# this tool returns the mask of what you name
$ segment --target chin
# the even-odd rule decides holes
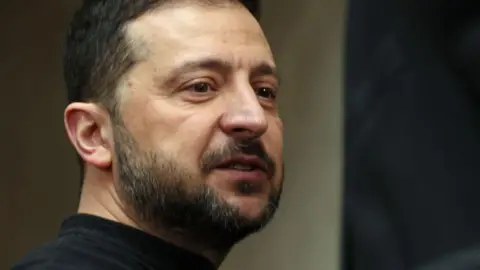
[[[248,219],[253,220],[257,219],[263,216],[267,210],[269,201],[267,195],[257,194],[252,195],[235,195],[228,198],[226,200],[229,204],[238,209],[240,215]]]

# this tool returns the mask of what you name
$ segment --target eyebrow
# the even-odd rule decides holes
[[[276,68],[276,67],[270,65],[270,64],[263,62],[258,65],[255,66],[252,70],[250,76],[252,77],[271,76],[275,77],[278,81],[279,80],[278,75]]]
[[[170,85],[183,76],[184,74],[201,70],[209,70],[218,72],[223,74],[227,74],[234,69],[231,63],[227,61],[221,59],[213,58],[207,58],[199,61],[193,61],[187,62],[171,71],[167,76],[166,84]],[[279,80],[276,68],[268,63],[266,62],[259,62],[250,71],[249,77],[272,76]]]

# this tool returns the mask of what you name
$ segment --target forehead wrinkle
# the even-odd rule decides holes
[[[181,46],[189,47],[196,43],[191,39],[203,39],[209,35],[216,35],[215,40],[221,40],[223,44],[233,43],[244,45],[250,44],[253,40],[269,47],[263,32],[257,22],[239,1],[225,0],[209,0],[204,3],[190,0],[182,1],[177,0],[161,6],[146,13],[128,24],[127,32],[130,43],[136,48],[135,53],[138,58],[145,58],[150,56],[155,51],[160,51],[173,48],[177,49]],[[225,20],[225,13],[214,13],[220,9],[227,9],[233,12],[239,12],[240,16],[245,16],[247,23],[214,23],[217,15],[220,20]],[[199,24],[205,24],[204,27],[198,28]],[[204,43],[199,41],[200,46]],[[199,8],[204,11],[198,11]]]
[[[189,10],[182,8],[183,9],[157,10],[145,15],[136,20],[129,23],[126,29],[126,37],[134,49],[135,55],[138,59],[147,60],[152,59],[152,63],[155,67],[155,74],[157,78],[166,76],[160,71],[172,64],[177,67],[187,61],[197,60],[201,58],[219,58],[225,62],[229,62],[235,69],[244,68],[249,68],[259,64],[260,61],[240,59],[236,59],[236,53],[229,48],[225,52],[231,52],[227,55],[214,53],[219,49],[223,51],[222,47],[233,44],[242,46],[237,48],[241,50],[246,46],[265,47],[268,52],[269,59],[263,59],[263,61],[274,67],[274,62],[271,50],[265,37],[259,26],[247,26],[243,24],[235,25],[222,25],[215,27],[205,27],[199,28],[195,21],[186,20],[183,16],[174,16],[177,12],[190,13],[194,16],[200,15],[209,17],[208,14],[200,14],[198,10],[193,9]],[[171,52],[166,55],[162,55],[162,59],[155,58],[154,56],[163,52]],[[210,42],[216,42],[213,47],[209,46]],[[216,48],[215,51],[208,50],[209,47]],[[214,39],[207,38],[214,35]],[[224,15],[219,17],[224,20]],[[199,42],[194,41],[199,38]],[[179,50],[183,53],[178,54]]]
[[[151,56],[157,52],[166,51],[173,48],[177,51],[184,49],[193,48],[197,47],[198,51],[194,53],[197,54],[202,50],[205,57],[213,56],[219,58],[219,54],[209,55],[213,52],[208,52],[209,43],[213,41],[218,42],[214,45],[228,46],[231,44],[243,46],[265,46],[268,52],[269,56],[272,56],[268,43],[262,33],[245,30],[223,31],[212,29],[205,30],[191,29],[183,25],[179,27],[171,28],[167,26],[149,27],[152,23],[146,22],[145,24],[141,23],[135,23],[128,26],[127,33],[127,38],[138,58],[144,59]],[[189,58],[188,55],[181,55],[180,58]],[[195,39],[201,39],[201,41],[196,43]],[[214,36],[214,39],[209,39],[208,36]],[[231,63],[233,59],[228,59]],[[172,57],[176,58],[173,53]]]

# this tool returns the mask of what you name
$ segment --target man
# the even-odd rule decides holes
[[[66,219],[57,238],[26,256],[14,269],[103,269],[216,269],[236,242],[264,227],[273,216],[279,202],[283,182],[282,135],[283,129],[276,102],[279,84],[271,51],[258,22],[239,2],[232,0],[92,0],[85,2],[74,18],[69,31],[65,59],[65,75],[70,101],[64,115],[66,131],[84,166],[84,178],[78,214]]]

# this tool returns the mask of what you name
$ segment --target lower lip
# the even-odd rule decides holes
[[[215,169],[218,171],[227,174],[228,179],[232,181],[264,181],[268,180],[267,178],[267,174],[263,171],[260,170],[244,171],[232,169]]]

